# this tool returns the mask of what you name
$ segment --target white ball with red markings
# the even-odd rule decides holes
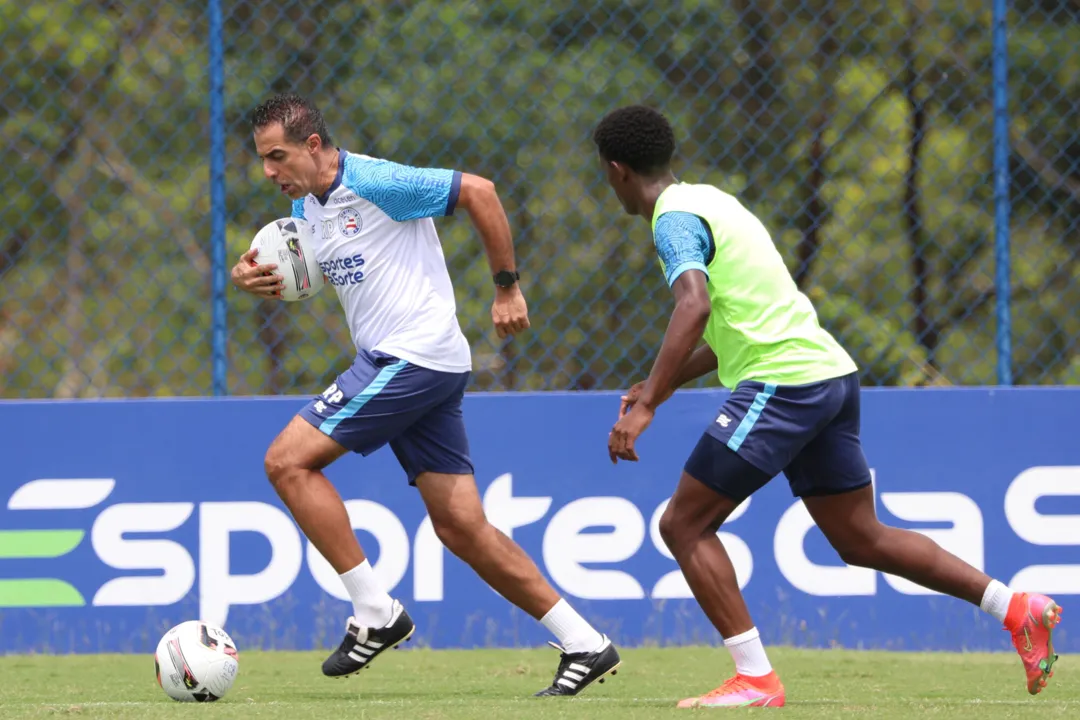
[[[295,218],[282,218],[265,225],[255,236],[250,247],[259,251],[253,260],[258,265],[274,263],[278,266],[274,273],[283,279],[282,299],[291,302],[307,299],[317,294],[325,284],[324,276],[316,257],[314,247],[314,227],[306,220]]]
[[[171,628],[161,639],[155,652],[155,667],[158,683],[170,698],[184,702],[213,702],[225,696],[232,687],[238,672],[238,655],[235,643],[223,629],[207,622],[197,621],[188,621]]]

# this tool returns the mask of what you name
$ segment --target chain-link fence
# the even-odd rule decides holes
[[[340,147],[418,165],[456,168],[495,179],[512,224],[534,329],[510,343],[499,342],[490,326],[491,281],[479,240],[464,216],[437,221],[475,361],[473,389],[616,389],[645,376],[673,308],[644,222],[624,217],[595,160],[590,132],[603,113],[621,104],[645,102],[663,110],[677,127],[679,179],[713,183],[737,195],[765,221],[800,285],[815,301],[820,318],[856,356],[867,384],[993,384],[1002,364],[1017,384],[1080,383],[1080,1],[1016,0],[996,44],[991,3],[975,0],[856,2],[852,0],[396,0],[382,3],[225,0],[220,4],[224,121],[211,114],[212,0],[56,0],[26,4],[0,0],[0,144],[4,159],[0,276],[0,397],[73,397],[211,394],[214,390],[214,242],[223,241],[230,266],[260,226],[290,209],[261,174],[247,121],[249,109],[275,91],[294,90],[316,98]],[[227,289],[225,384],[231,393],[311,392],[352,360],[348,332],[332,291],[300,304],[262,303]],[[210,166],[214,151],[225,166],[225,202],[211,202]]]

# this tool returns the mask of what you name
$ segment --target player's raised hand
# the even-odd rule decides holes
[[[231,272],[231,279],[234,285],[239,289],[257,296],[267,298],[278,298],[284,286],[282,277],[273,273],[278,265],[272,263],[260,265],[256,264],[254,259],[258,253],[258,248],[253,248],[243,253]]]
[[[499,337],[503,338],[515,335],[530,327],[527,305],[519,286],[516,284],[508,288],[497,288],[495,300],[492,309],[492,318]]]

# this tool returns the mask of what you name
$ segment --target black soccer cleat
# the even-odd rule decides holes
[[[388,623],[380,628],[362,627],[357,624],[353,617],[348,618],[346,635],[341,644],[323,664],[322,669],[324,675],[337,678],[350,676],[369,666],[378,655],[409,639],[415,629],[415,625],[399,601],[395,600],[391,617]]]
[[[604,676],[608,674],[615,675],[621,663],[620,656],[611,641],[604,635],[604,642],[597,651],[568,654],[562,652],[560,663],[551,686],[536,693],[536,697],[551,696],[575,696],[594,681],[604,682]],[[563,651],[561,647],[553,643],[549,643],[558,650]]]

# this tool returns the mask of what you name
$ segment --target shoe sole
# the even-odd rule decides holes
[[[562,697],[573,697],[579,694],[588,687],[594,683],[600,684],[604,684],[606,677],[616,675],[622,663],[621,658],[620,661],[607,670],[602,673],[587,684],[577,689],[574,695]]]
[[[750,707],[760,707],[777,708],[785,706],[786,699],[785,695],[781,693],[736,705],[726,705],[701,703],[701,698],[694,699],[693,704],[678,704],[676,709],[690,710],[707,709],[738,709]]]
[[[1036,680],[1034,684],[1029,684],[1028,690],[1031,695],[1038,695],[1047,685],[1048,679],[1053,677],[1053,667],[1058,658],[1054,650],[1052,642],[1052,633],[1061,620],[1062,607],[1051,601],[1045,607],[1040,618],[1040,623],[1047,631],[1047,656],[1038,662],[1041,674]]]
[[[345,679],[354,676],[371,667],[371,665],[378,656],[389,650],[397,649],[399,645],[409,640],[415,631],[416,627],[415,624],[404,637],[379,652],[358,669],[350,673],[340,675],[328,676],[336,680]]]
[[[617,670],[621,667],[621,660],[618,662],[609,669],[596,678],[595,682],[602,684],[604,683],[606,676],[610,675],[613,676],[617,674]]]

